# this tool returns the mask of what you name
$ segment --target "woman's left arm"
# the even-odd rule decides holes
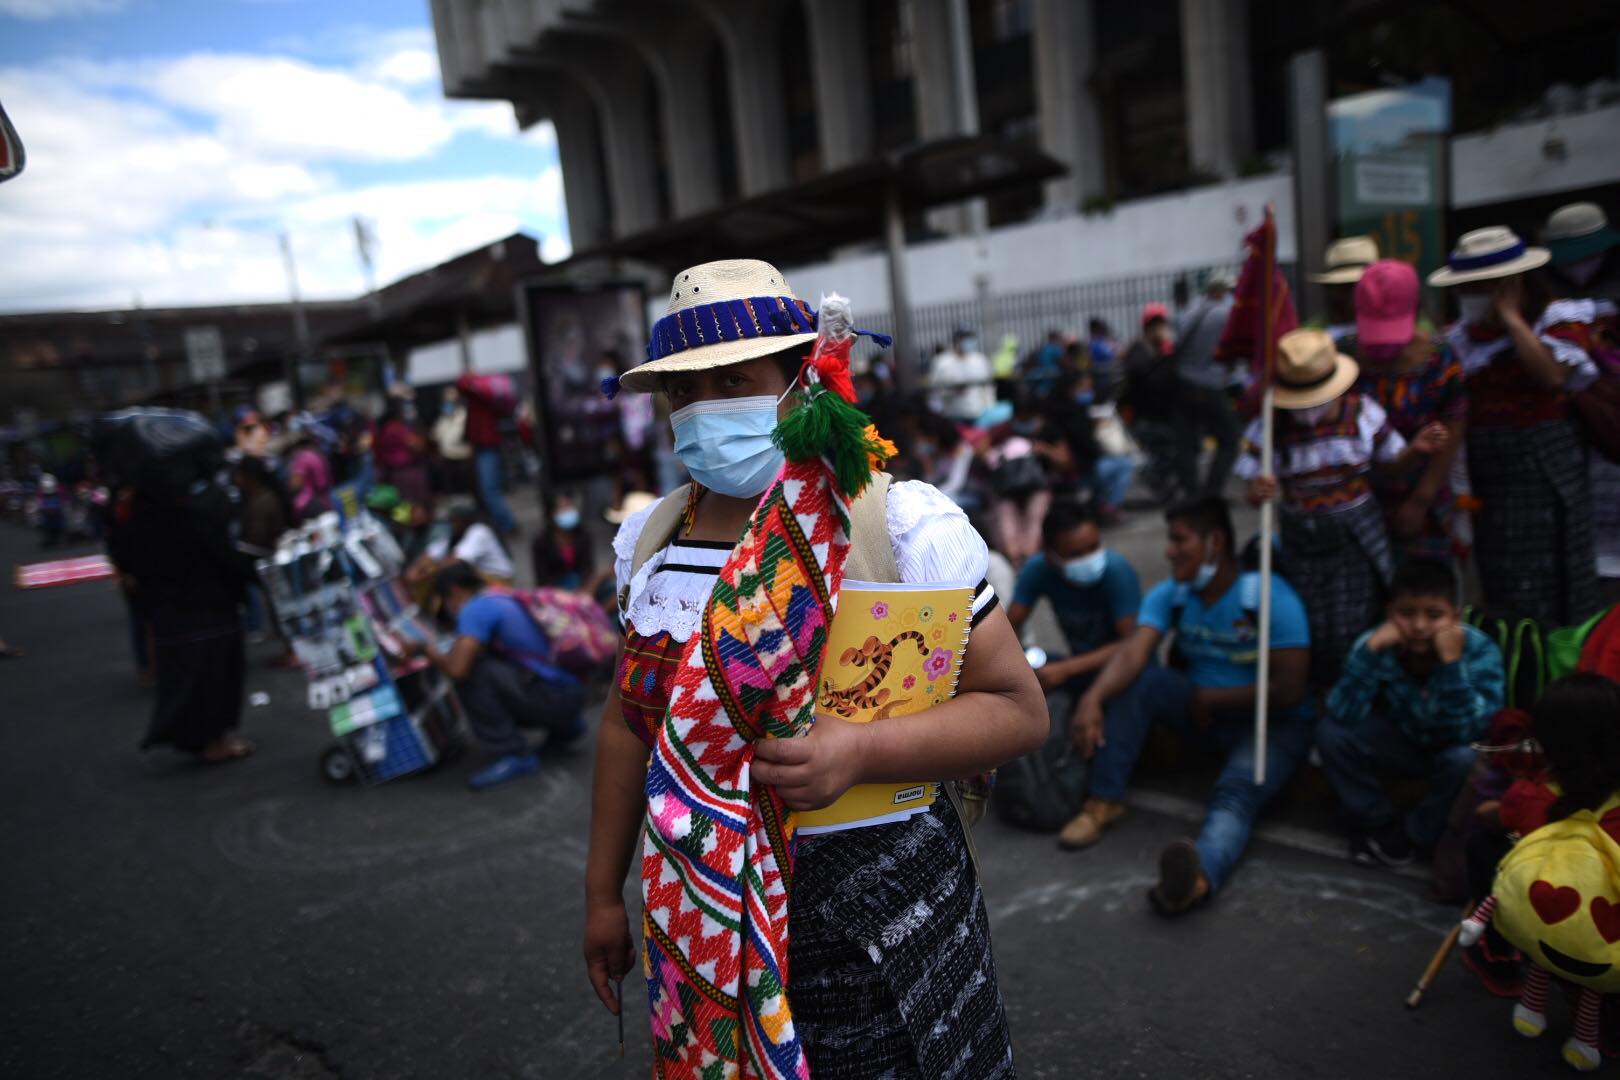
[[[753,780],[775,786],[790,809],[805,810],[826,807],[857,783],[898,782],[923,778],[953,779],[971,776],[1033,751],[1049,734],[1049,718],[1042,693],[1007,616],[998,605],[974,628],[954,698],[919,713],[860,724],[822,713],[805,737],[756,742]]]

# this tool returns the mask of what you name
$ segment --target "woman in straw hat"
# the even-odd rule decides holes
[[[1435,423],[1420,431],[1411,444],[1389,425],[1387,415],[1378,402],[1354,389],[1360,373],[1355,361],[1339,352],[1327,331],[1302,329],[1285,334],[1279,342],[1274,398],[1277,409],[1273,462],[1261,464],[1262,420],[1253,421],[1246,435],[1247,447],[1235,471],[1249,481],[1248,499],[1255,504],[1281,496],[1279,531],[1290,583],[1306,602],[1311,642],[1311,680],[1320,689],[1331,687],[1356,638],[1379,620],[1384,590],[1393,576],[1393,560],[1380,507],[1373,495],[1370,476],[1375,466],[1393,468],[1443,449],[1448,437],[1444,427]]]
[[[1581,342],[1591,317],[1590,302],[1550,301],[1538,278],[1527,274],[1549,261],[1547,249],[1529,246],[1506,227],[1494,226],[1463,234],[1444,266],[1429,276],[1430,285],[1455,288],[1460,316],[1446,337],[1462,364],[1470,401],[1466,452],[1471,489],[1480,502],[1475,528],[1478,568],[1487,603],[1494,608],[1558,625],[1578,622],[1596,609],[1598,598],[1585,441],[1571,414],[1570,397],[1596,380],[1598,371]]]
[[[847,302],[828,300],[818,318],[766,262],[733,260],[695,266],[675,277],[666,316],[653,325],[648,361],[622,377],[624,390],[667,394],[677,452],[694,482],[624,520],[613,545],[626,636],[598,747],[586,881],[585,955],[590,979],[606,1007],[618,1012],[618,990],[634,952],[621,890],[639,844],[644,898],[644,944],[656,1072],[660,1077],[1012,1077],[1011,1049],[982,900],[954,797],[905,820],[795,838],[792,811],[824,807],[857,782],[969,775],[1034,749],[1047,735],[1041,692],[985,579],[989,552],[962,512],[931,486],[895,482],[872,470],[887,448],[849,402]],[[920,714],[859,725],[813,711],[803,675],[814,687],[824,606],[780,600],[838,594],[846,568],[852,580],[973,583],[972,636],[955,697]],[[764,729],[801,738],[759,738]]]

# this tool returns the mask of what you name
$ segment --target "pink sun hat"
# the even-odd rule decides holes
[[[1419,300],[1420,286],[1416,271],[1409,263],[1392,259],[1382,259],[1371,264],[1356,285],[1354,294],[1356,319],[1357,341],[1358,345],[1405,345],[1413,336]]]

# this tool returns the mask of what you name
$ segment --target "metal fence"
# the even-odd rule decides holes
[[[1137,335],[1140,311],[1146,304],[1160,301],[1173,309],[1177,281],[1185,281],[1188,295],[1195,296],[1210,273],[1221,269],[1237,277],[1238,264],[1227,263],[995,296],[990,300],[989,325],[984,327],[978,300],[970,299],[913,308],[913,347],[919,352],[918,371],[925,371],[928,358],[949,342],[956,327],[967,327],[980,334],[980,348],[989,355],[997,349],[1004,335],[1017,337],[1019,358],[1043,344],[1049,331],[1056,330],[1084,338],[1089,318],[1104,319],[1116,339],[1125,342]],[[858,326],[892,334],[892,316],[888,311],[867,315],[856,312]],[[1295,266],[1286,263],[1281,268],[1293,288]],[[863,338],[864,356],[875,356],[878,350]]]

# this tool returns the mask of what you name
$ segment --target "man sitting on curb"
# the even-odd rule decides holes
[[[519,599],[501,590],[488,589],[482,577],[466,563],[454,562],[438,573],[433,586],[445,613],[456,621],[458,637],[447,653],[430,644],[415,643],[415,648],[457,684],[457,691],[475,737],[495,758],[468,778],[469,787],[479,791],[539,771],[540,761],[519,728],[540,727],[548,731],[548,745],[570,742],[585,732],[583,685],[576,677],[548,663],[552,646]]]
[[[1177,915],[1203,902],[1219,890],[1246,846],[1256,816],[1306,758],[1314,737],[1314,711],[1305,694],[1310,640],[1304,606],[1282,578],[1273,577],[1269,703],[1271,709],[1264,786],[1256,785],[1254,721],[1260,580],[1258,574],[1242,572],[1233,552],[1233,532],[1228,509],[1219,498],[1204,498],[1174,506],[1166,512],[1171,579],[1160,583],[1144,599],[1135,633],[1118,650],[1083,697],[1072,730],[1078,747],[1088,756],[1106,749],[1122,766],[1127,782],[1153,722],[1161,723],[1192,745],[1225,755],[1224,766],[1210,796],[1203,827],[1196,841],[1177,840],[1161,851],[1159,880],[1148,896],[1161,915]],[[1151,661],[1162,638],[1173,631],[1185,671],[1157,667]],[[1105,713],[1105,707],[1127,691],[1142,695],[1143,708]]]
[[[1047,513],[1042,526],[1043,550],[1028,561],[1019,574],[1008,616],[1015,630],[1021,632],[1034,606],[1044,597],[1051,603],[1071,656],[1050,661],[1036,671],[1054,723],[1069,724],[1079,698],[1124,640],[1135,631],[1141,598],[1139,579],[1126,558],[1104,547],[1096,514],[1073,503],[1058,503]],[[1089,797],[1081,810],[1059,833],[1059,845],[1072,850],[1087,847],[1099,840],[1104,829],[1124,813],[1122,802],[1129,766],[1122,773],[1104,749],[1093,764]],[[1111,704],[1110,708],[1141,707],[1129,692]]]
[[[1351,857],[1360,864],[1400,866],[1410,862],[1415,849],[1432,850],[1444,830],[1448,814],[1475,761],[1472,746],[1504,704],[1504,671],[1500,650],[1487,635],[1461,622],[1456,601],[1458,585],[1450,566],[1434,560],[1415,559],[1397,569],[1384,623],[1358,639],[1326,701],[1326,714],[1317,737],[1322,767],[1352,824]],[[1384,769],[1429,780],[1427,795],[1403,822],[1380,785],[1378,771]]]

